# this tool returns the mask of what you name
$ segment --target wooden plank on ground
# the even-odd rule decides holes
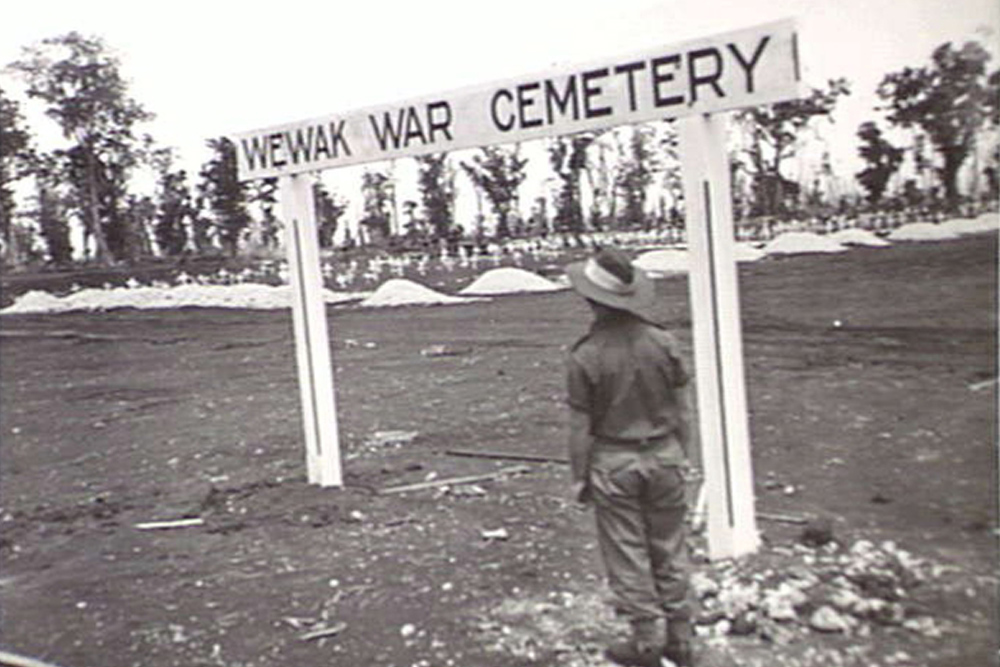
[[[514,460],[545,463],[550,462],[555,463],[568,464],[569,460],[564,457],[547,456],[543,455],[524,454],[513,452],[485,451],[457,449],[450,449],[443,452],[448,455],[463,457],[492,459],[505,460]]]
[[[530,468],[523,466],[512,466],[488,473],[473,475],[440,479],[417,483],[381,489],[378,493],[384,495],[438,487],[465,484],[496,479],[504,476],[529,472]]]

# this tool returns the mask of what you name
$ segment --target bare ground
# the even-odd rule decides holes
[[[619,629],[602,604],[604,590],[589,514],[567,502],[567,471],[561,463],[525,463],[529,471],[475,484],[384,495],[376,492],[389,486],[499,470],[518,462],[451,456],[449,448],[564,456],[563,354],[588,323],[586,309],[571,293],[499,298],[473,306],[369,310],[330,309],[346,484],[338,490],[306,485],[290,313],[199,310],[3,317],[0,341],[0,594],[3,648],[70,667],[346,665],[600,665],[599,649]],[[946,627],[944,638],[931,638],[896,627],[877,627],[866,640],[806,632],[790,645],[772,645],[753,637],[703,645],[703,664],[829,664],[886,665],[976,666],[996,663],[997,651],[997,393],[997,238],[989,235],[949,242],[857,250],[841,255],[775,259],[741,267],[743,322],[758,511],[830,516],[840,542],[892,540],[915,555],[953,568],[913,593],[916,604]],[[658,280],[663,317],[691,351],[686,281]],[[749,564],[781,569],[800,528],[762,520],[765,544]],[[135,523],[200,516],[203,526],[159,531],[138,531]],[[372,443],[373,433],[414,430],[417,438],[404,445]],[[456,353],[448,357],[420,353],[440,344]]]

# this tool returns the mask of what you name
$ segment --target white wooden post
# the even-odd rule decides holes
[[[699,423],[707,499],[709,556],[713,559],[736,557],[755,551],[759,543],[754,506],[753,478],[747,414],[737,277],[734,247],[729,161],[726,149],[726,122],[722,114],[699,114],[678,119],[690,263],[689,288],[693,325]]]
[[[319,252],[319,246],[310,183],[306,174],[280,176],[280,196],[286,232],[286,244],[293,298],[293,319],[305,441],[308,482],[324,486],[342,486],[342,478],[336,405]]]
[[[240,180],[280,177],[295,297],[294,316],[310,481],[333,485],[342,483],[332,377],[319,270],[318,245],[308,185],[293,174],[497,144],[509,144],[673,117],[680,119],[693,268],[691,286],[702,437],[706,444],[706,479],[710,515],[710,550],[715,557],[751,552],[757,545],[746,415],[736,278],[733,257],[729,175],[721,120],[704,115],[802,97],[795,21],[787,19],[712,36],[443,93],[233,134]]]

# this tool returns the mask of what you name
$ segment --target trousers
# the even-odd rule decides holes
[[[639,449],[599,440],[595,442],[590,464],[589,485],[594,506],[598,540],[616,612],[633,623],[664,617],[670,618],[689,613],[688,561],[685,528],[686,502],[685,483],[676,459],[669,446],[670,440]]]

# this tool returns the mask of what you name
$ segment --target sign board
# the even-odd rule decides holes
[[[793,99],[801,95],[794,21],[786,20],[726,34],[487,85],[234,135],[241,180],[279,176],[295,297],[293,309],[309,481],[326,486],[340,486],[341,476],[335,401],[314,217],[308,184],[300,174],[367,162],[542,138],[666,118],[678,118],[691,264],[690,285],[696,364],[699,426],[707,491],[709,552],[712,558],[734,557],[754,551],[758,544],[745,394],[736,266],[734,261],[730,182],[723,111]]]
[[[410,156],[528,140],[661,119],[717,112],[799,97],[798,57],[794,21],[782,21],[683,43],[451,92],[235,134],[240,180],[279,176]]]

